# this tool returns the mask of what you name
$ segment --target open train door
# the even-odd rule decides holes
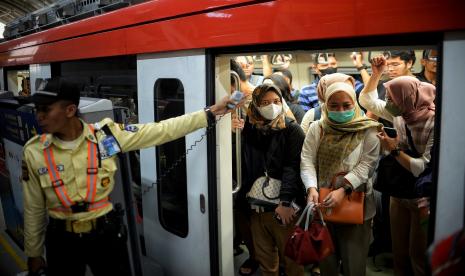
[[[172,142],[140,151],[140,164],[142,187],[144,237],[146,256],[161,265],[166,275],[211,275],[211,256],[210,245],[217,243],[211,240],[210,231],[208,183],[208,169],[207,138],[196,144],[206,130],[201,129]],[[206,59],[204,51],[184,52],[140,55],[137,58],[138,106],[140,123],[158,121],[203,109],[206,105]],[[187,148],[196,143],[195,147],[190,151],[185,159],[181,159]]]

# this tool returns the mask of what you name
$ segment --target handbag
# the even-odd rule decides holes
[[[344,196],[341,202],[336,206],[331,208],[321,207],[324,219],[328,221],[336,223],[353,224],[364,224],[364,206],[365,192],[359,191],[353,191],[348,195]],[[334,184],[338,177],[342,176],[346,174],[344,171],[335,175],[332,180],[329,188],[319,188],[319,202],[322,203],[322,201],[329,193],[335,189]]]
[[[307,265],[319,262],[334,253],[334,246],[328,229],[323,219],[320,209],[316,208],[320,216],[321,221],[314,220],[313,211],[314,204],[310,203],[305,208],[299,218],[292,234],[288,239],[285,246],[285,255],[300,265]],[[301,222],[305,215],[306,219],[304,228],[301,227]]]
[[[276,179],[269,176],[265,156],[263,153],[262,157],[265,168],[265,176],[260,177],[255,180],[250,190],[247,194],[248,202],[253,205],[264,206],[274,206],[279,204],[280,199],[279,199],[281,187],[281,180]]]
[[[413,175],[410,171],[406,169],[397,161],[395,157],[391,155],[387,155],[380,159],[376,181],[373,187],[376,190],[384,194],[395,197],[412,199],[418,197],[416,189],[416,183],[418,178]],[[413,143],[413,140],[409,129],[405,126],[409,146],[410,150],[405,150],[405,153],[412,157],[417,158],[421,156],[417,151]]]
[[[279,198],[281,186],[281,181],[277,179],[272,178],[268,176],[266,171],[264,176],[259,177],[253,184],[250,190],[247,194],[248,200],[250,204],[261,206],[270,206],[279,204],[280,199]]]

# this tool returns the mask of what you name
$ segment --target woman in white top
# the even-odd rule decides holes
[[[379,123],[364,116],[362,110],[357,104],[355,92],[353,86],[344,82],[337,82],[330,85],[322,96],[322,119],[316,123],[311,124],[304,142],[301,158],[301,177],[307,190],[308,200],[318,204],[319,195],[317,189],[323,187],[328,187],[333,177],[343,171],[347,174],[338,177],[336,188],[323,199],[323,206],[330,208],[337,206],[347,194],[354,190],[365,192],[365,221],[363,225],[327,223],[336,249],[334,254],[320,262],[320,268],[323,275],[339,275],[339,261],[342,261],[343,275],[365,275],[366,265],[366,259],[368,252],[371,227],[371,220],[375,214],[375,207],[371,179],[379,153],[379,140],[376,135],[380,127]]]
[[[317,87],[317,91],[318,99],[321,105],[324,100],[323,96],[326,92],[327,87],[336,82],[345,82],[355,87],[355,79],[351,76],[345,74],[339,73],[334,73],[332,74],[328,74],[322,77],[319,82]],[[319,120],[321,117],[321,107],[320,105],[307,111],[304,116],[300,124],[303,131],[306,134],[312,122]]]
[[[397,77],[384,84],[386,88],[386,101],[379,99],[376,89],[380,77],[386,66],[386,60],[382,56],[373,58],[372,67],[372,76],[358,98],[361,104],[376,115],[392,122],[397,132],[397,138],[390,138],[383,132],[379,134],[383,150],[388,154],[390,153],[400,165],[417,177],[424,171],[431,157],[430,152],[434,142],[435,98],[435,86],[425,82],[421,82],[414,77],[408,76]],[[427,242],[426,232],[421,228],[421,221],[425,215],[419,207],[415,195],[405,194],[398,194],[390,197],[390,217],[393,255],[394,259],[394,269],[395,275],[425,275],[425,253]],[[408,145],[413,143],[415,150],[421,156],[417,157],[412,157],[408,150],[413,151],[412,146]],[[409,143],[408,132],[410,132],[412,142]]]

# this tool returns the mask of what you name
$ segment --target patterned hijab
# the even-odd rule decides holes
[[[286,127],[285,123],[286,111],[284,107],[284,100],[278,87],[273,84],[266,83],[258,86],[255,88],[252,94],[252,101],[248,109],[247,113],[249,121],[252,125],[264,132],[271,130],[280,130]],[[273,120],[268,120],[263,117],[260,113],[258,109],[260,107],[260,103],[262,99],[268,92],[272,92],[276,93],[279,97],[283,104],[283,107],[280,115],[279,115]]]
[[[409,76],[402,76],[389,81],[384,84],[387,94],[396,106],[399,107],[402,112],[402,116],[408,125],[420,121],[425,121],[435,115],[435,106],[434,102],[436,90],[434,85],[424,82],[419,81],[417,78]]]
[[[344,82],[348,80],[351,82],[354,87],[355,87],[355,79],[351,76],[345,74],[339,73],[335,73],[331,74],[328,74],[322,77],[319,82],[317,88],[317,92],[318,98],[321,103],[325,102],[325,97],[326,89],[332,84],[338,82]]]
[[[374,120],[366,117],[357,102],[354,87],[344,82],[335,82],[326,89],[324,96],[324,104],[322,107],[322,121],[321,119],[322,135],[317,155],[318,165],[318,182],[320,187],[324,187],[329,185],[333,176],[337,173],[344,159],[351,154],[356,147],[362,142],[365,134],[365,130],[375,127],[381,129],[381,124]],[[330,120],[328,114],[327,103],[331,96],[338,92],[345,92],[350,96],[354,104],[355,110],[355,114],[351,121],[344,123],[337,123]]]

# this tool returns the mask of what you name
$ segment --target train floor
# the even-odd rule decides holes
[[[390,276],[394,275],[392,265],[392,255],[388,253],[380,254],[376,257],[374,264],[373,258],[369,257],[367,260],[366,276]],[[241,254],[236,256],[234,262],[235,276],[239,276],[239,269],[242,264],[248,259],[249,255],[248,256],[247,248],[243,245],[240,247],[245,251]],[[317,274],[312,275],[310,266],[305,267],[305,276],[313,276]],[[257,276],[262,275],[259,268],[253,276]]]

